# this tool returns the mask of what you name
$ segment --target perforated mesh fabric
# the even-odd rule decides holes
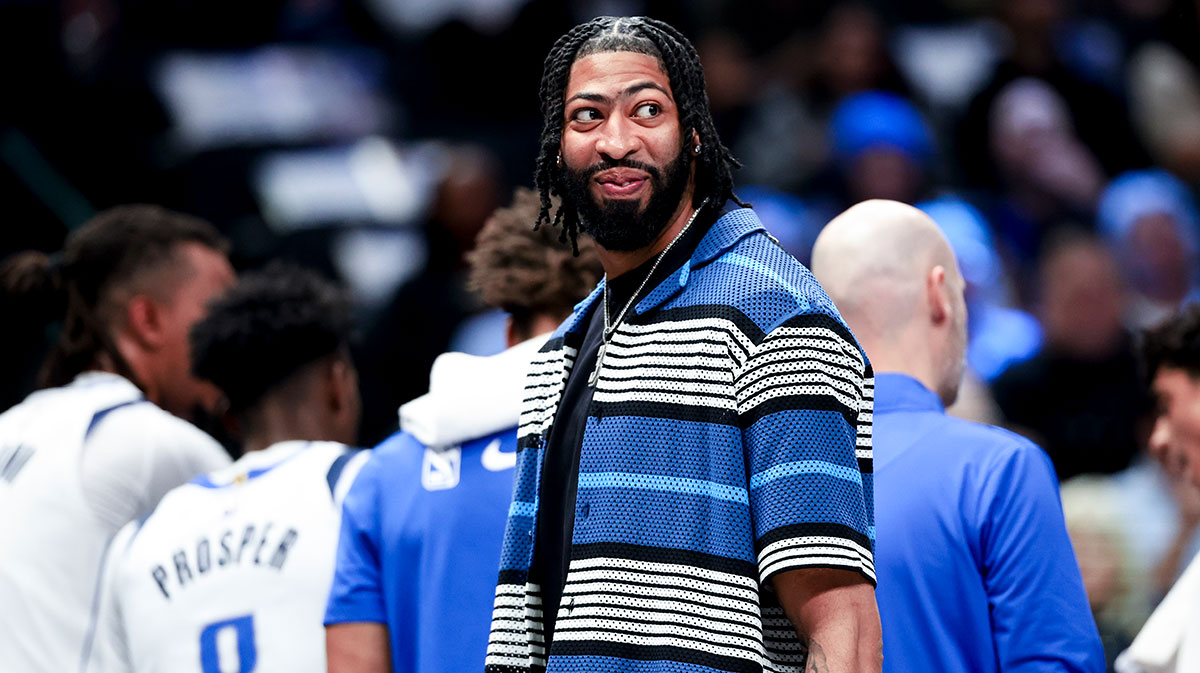
[[[593,399],[581,449],[570,563],[549,659],[542,646],[540,600],[528,580],[544,441],[583,331],[581,323],[595,292],[549,343],[529,376],[516,481],[486,668],[491,672],[539,670],[592,672],[801,671],[807,653],[766,584],[776,573],[803,567],[833,567],[857,572],[874,583],[870,428],[872,389],[870,365],[832,304],[808,270],[772,242],[751,210],[739,209],[721,216],[688,262],[645,297],[610,342]]]

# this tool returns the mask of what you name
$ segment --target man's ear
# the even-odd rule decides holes
[[[689,147],[689,150],[693,156],[697,156],[700,153],[694,148],[702,147],[702,144],[700,136],[697,130],[693,129],[692,132],[692,141]]]
[[[166,323],[163,313],[164,307],[155,302],[148,294],[137,294],[127,303],[125,313],[125,328],[133,339],[140,345],[148,350],[159,350],[168,337],[165,333]]]
[[[228,435],[240,443],[244,441],[244,429],[240,420],[237,415],[228,410],[227,404],[223,404],[224,409],[218,412],[219,422]]]
[[[928,273],[926,277],[926,293],[930,319],[933,324],[940,326],[951,320],[953,310],[946,284],[946,269],[940,265],[935,265]]]
[[[514,319],[511,314],[506,317],[506,326],[505,328],[506,344],[509,348],[523,341],[517,331]]]
[[[358,397],[357,383],[357,375],[355,369],[345,358],[337,357],[332,360],[326,371],[329,408],[336,413],[340,414],[355,408]]]

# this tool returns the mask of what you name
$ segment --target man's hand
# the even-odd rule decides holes
[[[772,581],[782,607],[808,649],[805,672],[812,673],[880,673],[882,664],[882,648],[881,625],[873,588],[865,578],[849,570],[823,569],[814,568],[788,571],[774,576]]]
[[[351,622],[326,626],[326,648],[328,669],[329,673],[389,673],[392,669],[389,648],[387,625],[371,622]]]

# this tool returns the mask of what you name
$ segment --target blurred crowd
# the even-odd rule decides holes
[[[1064,506],[1095,614],[1111,654],[1121,651],[1197,547],[1200,497],[1143,456],[1153,406],[1132,351],[1137,333],[1173,312],[1200,287],[1200,208],[1200,3],[1193,0],[923,0],[913,2],[588,0],[274,0],[266,2],[155,0],[10,0],[0,4],[0,50],[6,93],[0,112],[0,190],[9,224],[0,229],[0,258],[21,249],[58,250],[66,234],[100,209],[127,201],[157,203],[211,220],[233,241],[234,266],[251,269],[275,258],[291,259],[341,279],[354,291],[364,412],[361,443],[372,446],[395,428],[397,406],[425,392],[434,357],[447,349],[488,355],[504,349],[504,320],[466,290],[464,257],[488,215],[531,177],[540,124],[537,91],[542,59],[555,36],[598,14],[648,14],[678,25],[698,45],[721,138],[742,162],[736,189],[787,249],[807,263],[817,232],[831,217],[861,199],[884,198],[915,204],[933,217],[951,241],[969,287],[968,386],[955,413],[1016,428],[1046,448],[1059,474]],[[6,312],[0,375],[0,410],[29,393],[51,334]]]

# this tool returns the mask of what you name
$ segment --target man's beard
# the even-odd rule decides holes
[[[682,149],[677,156],[665,166],[665,175],[655,166],[632,160],[602,161],[580,171],[565,168],[563,179],[565,184],[567,201],[577,209],[580,230],[589,235],[605,250],[628,252],[642,249],[650,245],[666,226],[678,207],[689,180],[690,158]],[[650,197],[643,210],[638,200],[600,198],[599,204],[589,188],[596,173],[616,167],[624,167],[642,171],[649,175]]]

